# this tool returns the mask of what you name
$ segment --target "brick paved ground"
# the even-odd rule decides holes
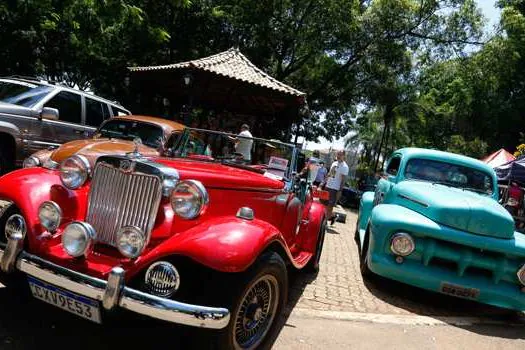
[[[338,223],[332,228],[327,231],[321,262],[320,272],[316,277],[300,273],[291,275],[290,307],[318,310],[343,311],[388,314],[414,314],[430,316],[489,316],[516,317],[515,312],[505,310],[432,293],[389,280],[378,278],[371,282],[363,282],[359,269],[358,254],[357,246],[353,238],[357,216],[355,212],[348,211],[346,224]]]

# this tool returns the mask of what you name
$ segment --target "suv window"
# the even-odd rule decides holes
[[[87,125],[96,127],[100,126],[103,121],[109,117],[108,113],[107,104],[85,97],[86,105],[86,123]]]
[[[38,102],[52,91],[52,88],[45,86],[40,86],[29,84],[17,84],[5,81],[0,81],[0,101],[2,102],[14,104],[27,107],[32,107],[38,103]]]
[[[59,110],[59,119],[62,121],[80,124],[81,122],[81,96],[77,94],[71,93],[66,91],[62,91],[45,104],[45,107],[55,108]]]
[[[394,156],[390,161],[386,170],[386,173],[389,175],[396,176],[399,170],[400,165],[401,161],[401,157],[398,156]]]

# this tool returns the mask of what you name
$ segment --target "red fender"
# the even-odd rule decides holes
[[[50,200],[59,203],[63,211],[63,221],[70,221],[79,217],[84,217],[86,212],[88,186],[84,186],[78,190],[72,191],[63,186],[57,171],[45,169],[39,167],[22,169],[9,173],[0,178],[0,199],[12,201],[18,208],[26,220],[28,232],[34,233],[28,236],[28,242],[31,248],[35,249],[39,249],[39,244],[36,244],[37,236],[44,231],[39,223],[38,216],[38,208],[43,201]],[[22,188],[24,193],[20,193]]]
[[[137,265],[145,266],[166,256],[175,255],[182,255],[188,257],[201,264],[222,272],[240,272],[246,270],[264,250],[267,246],[276,241],[280,243],[291,259],[291,255],[281,234],[278,229],[266,222],[256,219],[250,221],[229,216],[211,219],[184,232],[174,235],[141,257]]]

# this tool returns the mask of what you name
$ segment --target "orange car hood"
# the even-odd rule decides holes
[[[72,141],[62,145],[52,153],[51,158],[54,161],[58,163],[75,154],[86,156],[92,165],[100,155],[123,154],[134,151],[135,145],[132,141],[128,141],[119,139],[115,139],[99,138],[101,139],[80,140]],[[139,152],[145,156],[155,156],[159,155],[158,151],[153,148],[143,145],[139,145]]]

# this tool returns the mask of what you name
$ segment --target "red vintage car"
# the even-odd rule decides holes
[[[264,139],[241,139],[235,135],[196,129],[185,129],[168,158],[142,156],[138,151],[122,155],[102,155],[93,168],[83,155],[74,155],[63,161],[58,169],[34,168],[19,169],[0,178],[0,199],[9,203],[0,212],[0,263],[4,284],[9,285],[12,279],[26,278],[33,296],[91,321],[100,322],[108,311],[119,308],[174,323],[217,330],[221,345],[226,348],[256,348],[268,338],[286,302],[288,287],[287,270],[292,269],[318,270],[326,226],[323,205],[313,198],[310,184],[296,175],[298,150],[292,145]],[[244,153],[235,152],[243,141]]]

